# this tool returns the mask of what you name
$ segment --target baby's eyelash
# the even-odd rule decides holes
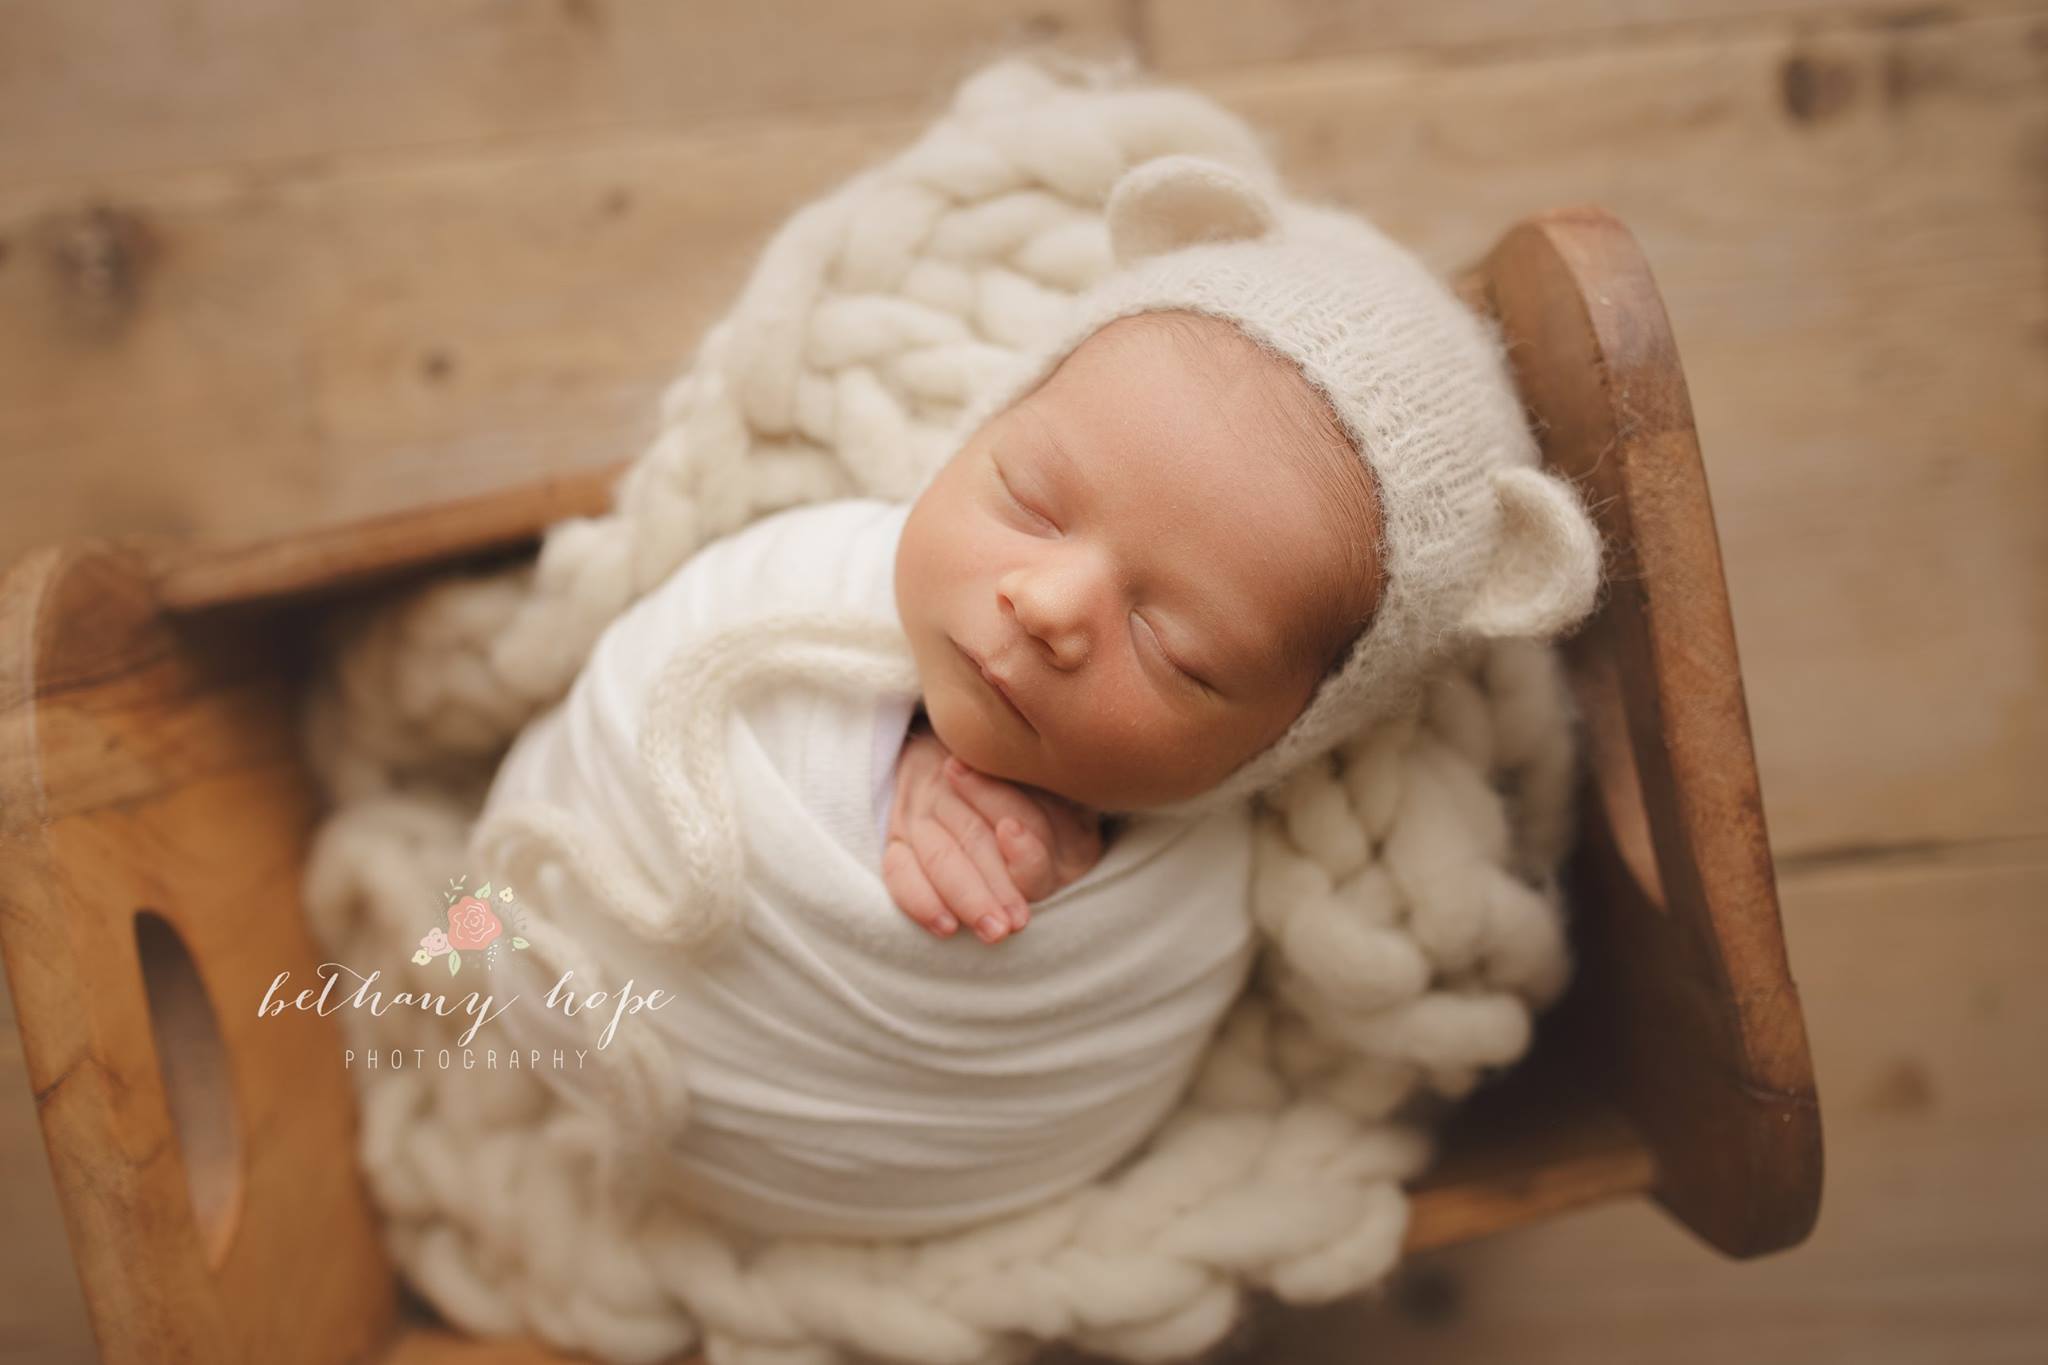
[[[1056,529],[1058,525],[1052,519],[1023,501],[1014,491],[1000,465],[992,462],[994,470],[1005,495],[1020,511],[1039,520]]]
[[[1168,666],[1183,680],[1207,695],[1215,695],[1215,690],[1200,677],[1180,665],[1165,648],[1156,631],[1148,622],[1144,622],[1147,635],[1152,638],[1154,647]],[[1133,613],[1134,618],[1143,622],[1143,617],[1138,617]]]

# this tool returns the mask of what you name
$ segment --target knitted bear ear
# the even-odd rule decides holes
[[[1565,631],[1583,619],[1593,607],[1600,580],[1602,542],[1574,487],[1554,476],[1526,465],[1498,470],[1491,479],[1502,513],[1499,535],[1481,587],[1462,621],[1468,631],[1486,637],[1550,637]]]
[[[1244,240],[1263,236],[1274,223],[1274,208],[1266,193],[1241,171],[1215,159],[1176,153],[1143,162],[1123,174],[1110,193],[1106,212],[1113,255],[1118,265],[1128,265],[1140,259],[1198,243]]]

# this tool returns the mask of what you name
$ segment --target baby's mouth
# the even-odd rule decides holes
[[[953,641],[963,660],[977,674],[984,686],[998,697],[1011,712],[1028,728],[1036,732],[1036,728],[1010,693],[980,658],[957,641]]]

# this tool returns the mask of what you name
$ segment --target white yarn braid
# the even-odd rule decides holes
[[[515,869],[521,884],[536,883],[545,867],[557,866],[568,875],[568,890],[594,910],[650,942],[703,952],[715,949],[737,923],[742,901],[742,858],[725,752],[731,714],[744,692],[799,678],[856,694],[916,691],[918,673],[899,630],[887,621],[854,621],[806,612],[788,612],[683,641],[654,680],[640,739],[640,753],[681,862],[682,882],[672,886],[650,886],[598,825],[569,818],[551,804],[513,806],[479,822],[472,837],[473,861]]]
[[[1401,1188],[1427,1164],[1417,1106],[1461,1094],[1526,1048],[1531,1017],[1568,978],[1555,870],[1569,845],[1576,766],[1569,698],[1554,649],[1508,640],[1457,661],[1412,715],[1357,737],[1271,794],[1260,809],[1252,892],[1262,960],[1177,1109],[1139,1150],[1095,1183],[1038,1208],[951,1234],[897,1242],[762,1238],[697,1215],[620,1132],[687,1120],[688,1102],[627,1037],[619,1105],[580,1109],[524,1070],[356,1069],[363,1109],[360,1156],[399,1267],[456,1325],[481,1334],[523,1333],[614,1361],[652,1361],[700,1348],[715,1365],[828,1365],[857,1355],[947,1365],[1021,1360],[1054,1339],[1136,1362],[1186,1358],[1225,1339],[1251,1287],[1307,1304],[1370,1288],[1395,1264],[1408,1218]],[[471,826],[497,759],[520,726],[563,694],[606,624],[708,541],[783,507],[842,495],[906,496],[959,442],[952,420],[1020,348],[1051,334],[1068,299],[1109,265],[1102,202],[1124,168],[1163,153],[1195,152],[1272,177],[1256,137],[1209,99],[1091,67],[1062,71],[1013,59],[976,74],[917,143],[795,214],[768,245],[737,303],[662,397],[660,434],[619,483],[613,512],[555,526],[532,565],[449,577],[336,619],[305,722],[311,760],[333,800],[305,873],[308,913],[336,959],[366,968],[401,958],[449,875],[469,869]],[[622,863],[578,828],[522,817],[474,833],[524,887],[553,865],[655,939],[710,949],[733,920],[738,870],[720,858],[721,709],[750,668],[830,670],[855,687],[904,679],[854,624],[809,620],[789,653],[764,633],[695,676],[663,677],[645,741],[669,825],[693,861],[687,898],[610,877]],[[342,1011],[352,1048],[439,1049],[446,1035],[416,1011]],[[550,967],[576,961],[565,934],[534,938]]]

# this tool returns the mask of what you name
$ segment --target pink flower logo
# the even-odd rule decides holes
[[[528,940],[516,932],[508,935],[498,907],[492,904],[493,888],[487,883],[471,894],[464,893],[461,878],[454,878],[445,892],[447,926],[430,929],[420,940],[411,961],[420,966],[445,955],[451,976],[460,971],[464,951],[484,954],[485,967],[491,967],[507,946],[515,952],[529,948]],[[519,922],[524,918],[509,886],[494,891],[503,913]]]
[[[488,902],[475,896],[468,896],[449,906],[447,936],[451,947],[461,950],[479,950],[487,947],[503,933],[501,923]]]

